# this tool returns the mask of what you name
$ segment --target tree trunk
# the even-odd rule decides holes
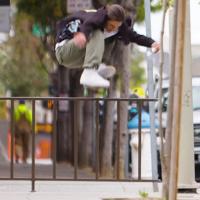
[[[165,21],[167,9],[167,0],[164,0],[163,5],[163,11],[162,26],[160,43],[161,47],[160,60],[160,66],[159,77],[160,75],[159,84],[159,135],[161,140],[160,151],[160,157],[161,163],[163,187],[162,191],[163,195],[162,193],[163,198],[168,199],[169,183],[169,175],[170,151],[171,143],[169,135],[169,131],[166,140],[167,140],[167,144],[164,145],[164,136],[162,124],[162,103],[163,93],[162,89],[163,73],[164,56],[163,41],[164,31],[165,25]],[[168,115],[169,117],[172,113],[171,111],[170,115]],[[171,101],[170,105],[172,103]],[[168,107],[169,109],[169,104]]]
[[[113,119],[114,112],[114,108],[115,102],[113,101],[106,101],[108,102],[104,102],[105,107],[104,124],[103,128],[101,134],[102,132],[103,138],[102,136],[101,151],[101,168],[100,166],[101,172],[101,176],[106,177],[110,177],[113,173],[113,164],[112,160],[113,156],[113,134],[114,126],[113,122],[114,118]],[[111,84],[109,91],[109,98],[112,98],[116,96],[116,81],[114,80],[110,82]]]
[[[116,44],[118,50],[115,57],[116,58],[115,63],[116,61],[115,66],[118,66],[118,69],[121,75],[121,80],[120,97],[123,98],[128,98],[129,96],[129,82],[130,76],[129,78],[130,73],[129,69],[130,51],[130,46],[124,46],[120,41]],[[119,129],[120,135],[120,157],[119,164],[120,172],[119,176],[120,178],[124,178],[125,176],[125,163],[126,143],[126,139],[128,132],[127,133],[128,113],[128,102],[121,102],[120,105],[120,131]]]
[[[94,101],[86,101],[84,102],[83,111],[83,120],[84,120],[83,124],[83,128],[80,141],[80,148],[81,148],[79,152],[79,166],[82,168],[91,166],[92,150],[92,142],[94,131]],[[90,91],[90,96],[93,96],[93,92]]]
[[[78,153],[79,159],[81,156],[82,148],[81,143],[81,139],[83,127],[83,108],[84,102],[82,101],[70,101],[71,114],[70,116],[71,134],[69,140],[69,145],[70,147],[69,152],[71,157],[71,161],[73,161],[74,149],[74,134],[75,128],[77,132],[76,132],[78,140],[76,141],[78,146]],[[82,74],[82,69],[73,69],[75,70],[70,70],[70,85],[74,87],[70,87],[70,96],[73,97],[78,97],[83,95],[83,89],[80,85],[79,83],[81,74]]]
[[[166,142],[164,146],[164,168],[166,169],[162,169],[162,171],[165,171],[162,178],[163,178],[163,185],[162,189],[163,197],[165,197],[167,200],[169,197],[169,178],[170,170],[171,150],[171,145],[172,139],[171,141],[172,134],[172,130],[173,112],[173,108],[174,104],[173,100],[174,96],[174,89],[173,91],[174,82],[175,64],[176,50],[175,50],[177,26],[177,1],[175,1],[174,8],[173,18],[172,37],[171,46],[171,50],[170,73],[170,79],[169,94],[167,112],[167,126],[165,136]]]
[[[69,137],[68,135],[70,131],[69,127],[70,111],[69,106],[69,102],[65,101],[59,101],[58,106],[58,120],[57,139],[57,161],[66,161],[68,156],[67,151],[68,153],[69,143]],[[59,82],[58,86],[59,94],[60,97],[68,96],[69,88],[69,84],[67,76],[68,78],[69,76],[69,70],[68,70],[63,66],[59,66],[58,69],[58,78]]]
[[[57,160],[60,161],[67,161],[71,163],[73,163],[73,154],[74,148],[73,144],[74,116],[74,106],[76,106],[76,112],[77,110],[76,117],[77,115],[76,122],[78,135],[80,135],[80,133],[82,129],[82,106],[83,102],[65,101],[59,101],[58,112],[58,126],[57,153]],[[82,87],[81,88],[79,82],[81,71],[82,70],[70,70],[63,66],[59,66],[58,71],[58,76],[59,84],[58,82],[59,88],[58,86],[59,95],[60,97],[71,96],[82,96],[83,92]],[[72,86],[74,87],[69,87]]]
[[[120,88],[121,97],[128,97],[129,95],[129,68],[130,48],[129,46],[125,46],[121,41],[118,41],[114,43],[109,47],[108,46],[109,51],[106,51],[104,57],[104,61],[108,64],[110,64],[116,67],[117,69],[118,74],[121,74],[121,90]],[[113,130],[111,125],[113,122],[113,118],[110,114],[109,112],[111,112],[113,108],[113,104],[109,103],[106,108],[107,109],[106,113],[111,116],[107,116],[106,117],[105,125],[102,129],[106,131],[102,134],[103,138],[102,151],[101,160],[102,164],[101,165],[101,170],[102,174],[100,175],[110,174],[111,170],[110,166],[112,162],[112,153],[107,153],[115,148],[111,147],[108,147],[108,145],[112,145],[113,131],[111,132],[109,131]],[[124,171],[125,161],[124,163],[126,145],[125,141],[127,133],[128,113],[128,107],[127,109],[128,103],[123,101],[120,105],[120,112],[121,118],[120,125],[121,123],[120,130],[120,137],[121,135],[120,144],[120,177],[123,178],[125,170]],[[125,1],[121,0],[123,1],[117,1],[116,3],[120,4],[125,7],[128,11],[129,12],[134,10],[134,8],[131,0]],[[114,90],[110,91],[114,96]],[[105,165],[107,166],[103,166],[103,162]],[[116,82],[113,83],[116,85]]]

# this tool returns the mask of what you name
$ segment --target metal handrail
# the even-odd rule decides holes
[[[81,100],[86,101],[91,100],[96,101],[126,101],[143,102],[158,101],[158,99],[156,98],[115,98],[99,97],[0,97],[0,100],[22,100],[20,99],[27,100]]]
[[[141,178],[141,145],[142,141],[141,136],[142,117],[141,119],[142,108],[142,104],[145,102],[157,101],[156,97],[151,99],[145,98],[140,99],[138,98],[107,98],[85,97],[0,97],[0,101],[7,100],[11,102],[11,113],[10,111],[11,119],[11,153],[10,174],[10,178],[0,178],[0,180],[31,180],[32,186],[32,191],[35,191],[35,181],[38,180],[71,180],[77,181],[79,180],[83,181],[85,180],[90,181],[94,181],[94,179],[79,179],[77,171],[78,169],[78,138],[77,127],[75,122],[77,117],[77,106],[75,105],[77,101],[94,101],[96,106],[95,113],[96,113],[95,117],[96,129],[96,150],[95,154],[96,158],[95,181],[129,181],[156,182],[160,180],[146,180]],[[121,124],[120,123],[120,105],[122,101],[125,102],[130,102],[128,101],[136,102],[138,106],[139,119],[138,128],[139,138],[138,142],[139,146],[138,159],[138,179],[126,179],[120,180],[120,166],[119,164],[120,160],[119,154],[120,156],[120,136],[121,138],[120,128]],[[31,158],[32,156],[31,173],[31,178],[16,178],[14,175],[14,114],[14,102],[21,99],[32,101],[32,153]],[[35,114],[35,104],[37,100],[52,100],[54,104],[53,109],[54,117],[53,121],[52,148],[52,157],[53,163],[52,174],[52,178],[37,178],[35,172],[36,168],[35,167],[35,121],[36,123]],[[57,178],[56,169],[56,139],[57,141],[56,132],[56,123],[58,111],[58,105],[59,101],[74,101],[74,108],[73,112],[74,120],[73,124],[74,146],[74,178],[63,179]],[[116,159],[115,166],[115,178],[111,179],[103,179],[99,177],[99,154],[100,156],[99,147],[99,101],[117,101],[117,125],[116,146],[116,150],[115,154]]]

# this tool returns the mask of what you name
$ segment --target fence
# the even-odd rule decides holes
[[[32,191],[35,191],[35,182],[39,180],[52,181],[60,180],[70,181],[129,181],[152,182],[158,182],[159,180],[155,180],[151,179],[145,180],[141,178],[141,145],[142,141],[141,134],[142,117],[141,114],[142,106],[144,102],[148,103],[151,101],[155,101],[158,99],[144,99],[122,98],[104,98],[82,97],[8,97],[1,97],[0,101],[9,101],[11,106],[10,113],[11,140],[10,151],[11,157],[10,162],[9,177],[0,177],[0,180],[30,180],[32,184]],[[56,116],[58,112],[58,103],[62,101],[72,102],[89,101],[94,102],[95,106],[95,132],[96,138],[95,157],[95,178],[91,179],[80,178],[77,173],[78,169],[78,139],[76,119],[77,119],[77,109],[75,102],[73,110],[73,133],[74,137],[73,152],[74,167],[73,172],[73,178],[57,178],[57,157],[56,159],[57,151],[57,141]],[[138,144],[138,179],[129,178],[120,179],[120,168],[119,164],[120,154],[120,125],[121,127],[120,120],[121,119],[120,112],[120,104],[123,102],[129,102],[131,101],[137,104],[139,118],[138,123],[138,131],[139,135]],[[16,177],[14,175],[14,115],[15,101],[21,100],[19,99],[27,100],[31,102],[32,106],[32,129],[31,152],[31,177],[28,178]],[[35,116],[36,106],[36,101],[42,101],[49,100],[53,101],[53,111],[54,115],[53,122],[52,147],[52,178],[37,178],[35,172],[36,168],[35,157],[35,132],[36,134],[35,126],[36,120]],[[99,148],[99,101],[107,102],[112,101],[116,102],[117,121],[116,124],[116,135],[115,139],[116,144],[115,159],[115,163],[114,168],[116,173],[114,178],[108,179],[101,178],[99,174],[100,155]],[[19,168],[21,166],[18,164]]]

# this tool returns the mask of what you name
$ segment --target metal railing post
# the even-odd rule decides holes
[[[117,129],[116,134],[117,132],[116,141],[116,179],[119,180],[120,178],[120,129],[121,131],[120,121],[121,117],[120,116],[120,101],[117,101]]]
[[[57,114],[58,104],[57,100],[54,100],[53,105],[53,128],[52,143],[52,151],[53,167],[53,179],[56,179],[56,163],[57,155],[56,157],[57,151]]]
[[[35,101],[36,100],[32,99],[32,176],[31,180],[32,184],[32,192],[35,192]]]
[[[15,132],[14,127],[14,122],[15,124],[14,119],[14,99],[11,99],[11,111],[10,115],[12,116],[10,116],[11,122],[11,133],[10,131],[11,142],[10,149],[11,147],[10,152],[11,152],[10,155],[10,161],[11,159],[10,168],[10,178],[13,179],[14,177],[14,137],[15,135],[14,130]]]
[[[96,101],[96,180],[98,180],[99,176],[99,162],[100,164],[99,159],[100,159],[99,156],[100,152],[99,151],[99,141],[100,143],[99,138],[100,140],[99,133],[99,101]]]
[[[141,157],[142,141],[141,135],[142,133],[141,129],[142,125],[142,118],[141,113],[142,111],[141,106],[142,108],[141,102],[138,102],[138,111],[139,115],[138,126],[138,139],[139,137],[138,144],[139,142],[138,147],[139,147],[138,151],[139,149],[138,154],[139,154],[138,157],[138,180],[141,181],[141,162],[142,158]]]
[[[73,101],[74,109],[74,119],[73,124],[74,128],[73,126],[74,134],[73,132],[74,138],[74,179],[77,180],[77,176],[78,162],[78,139],[77,126],[76,122],[77,118],[77,108],[76,101],[77,100]]]

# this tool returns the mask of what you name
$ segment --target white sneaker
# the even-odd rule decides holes
[[[98,74],[102,76],[102,77],[108,79],[106,78],[111,78],[116,72],[116,71],[115,67],[111,66],[112,65],[107,65],[103,63],[102,62],[99,66],[98,70]]]
[[[108,88],[110,85],[109,81],[105,79],[99,75],[96,69],[92,68],[91,69],[89,68],[85,68],[83,72],[80,79],[80,84],[84,85],[85,86],[95,88]]]

